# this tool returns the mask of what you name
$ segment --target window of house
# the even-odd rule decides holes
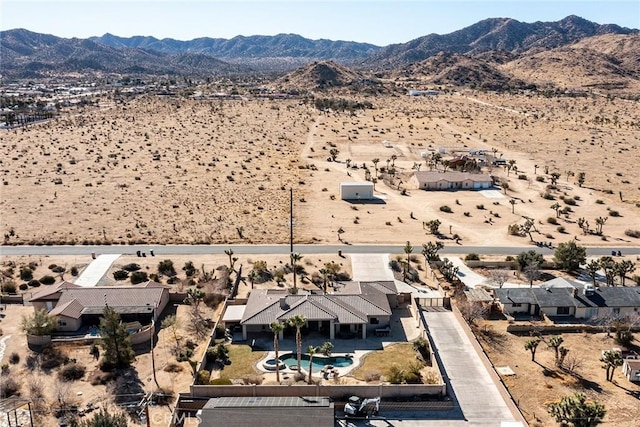
[[[512,307],[517,308],[517,307],[521,307],[523,305],[520,303],[514,303],[513,302]]]
[[[58,320],[58,326],[66,326],[66,321],[60,320]]]
[[[557,314],[560,315],[568,315],[570,312],[569,307],[558,307],[557,310]]]
[[[620,314],[620,308],[613,308],[612,310],[613,314]]]
[[[372,317],[370,320],[370,324],[379,324],[379,319]]]

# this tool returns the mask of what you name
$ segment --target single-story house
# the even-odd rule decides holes
[[[507,288],[495,289],[494,293],[504,314],[515,314],[520,313],[534,315],[539,315],[543,313],[551,317],[565,317],[572,316],[579,319],[585,319],[612,314],[622,316],[636,312],[640,312],[640,288],[632,287],[597,287],[576,282],[571,282],[561,278],[557,278],[533,288]]]
[[[454,190],[458,189],[469,190],[489,189],[493,187],[494,183],[493,179],[490,175],[466,172],[450,171],[445,172],[433,171],[415,171],[408,181],[417,189],[430,190]]]
[[[151,323],[151,319],[156,320],[169,301],[169,287],[150,281],[145,284],[130,286],[110,286],[82,287],[73,283],[65,282],[44,289],[33,296],[30,300],[35,310],[44,309],[50,314],[57,317],[56,331],[63,332],[76,332],[83,326],[97,326],[104,310],[107,305],[113,309],[120,315],[123,322],[138,322],[143,325]]]
[[[342,282],[335,285],[332,293],[318,294],[302,290],[292,296],[287,290],[253,289],[245,306],[233,306],[235,317],[239,316],[238,310],[243,310],[239,324],[242,328],[243,339],[246,340],[251,333],[269,332],[271,323],[275,321],[285,322],[293,316],[302,315],[307,319],[306,329],[326,334],[330,340],[338,336],[367,338],[367,331],[374,334],[376,329],[389,325],[393,307],[397,306],[398,295],[393,281],[383,282]]]
[[[636,382],[640,382],[640,360],[634,359],[624,359],[623,364],[623,369],[622,371],[624,376],[630,381]]]
[[[269,397],[218,397],[209,399],[202,409],[197,412],[200,427],[209,427],[218,426],[222,424],[229,427],[241,427],[253,425],[258,425],[266,427],[298,427],[302,425],[310,425],[324,427],[332,427],[335,423],[335,413],[333,401],[329,397],[311,396],[307,397],[301,396],[273,396]]]
[[[340,196],[342,200],[370,200],[374,199],[374,184],[371,182],[341,182],[340,185]]]

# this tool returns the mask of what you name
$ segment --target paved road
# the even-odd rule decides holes
[[[46,246],[0,246],[0,255],[86,255],[91,253],[102,254],[134,254],[139,250],[147,254],[152,250],[158,255],[224,254],[225,250],[231,249],[238,254],[288,254],[290,250],[290,245],[124,245],[102,246]],[[340,251],[346,254],[364,253],[375,254],[403,254],[404,245],[386,245],[365,244],[361,245],[294,245],[294,252],[299,252],[303,254],[315,254],[336,253]],[[483,254],[516,255],[525,250],[533,249],[545,255],[553,255],[553,249],[537,247],[533,245],[503,247],[481,246],[469,246],[452,244],[444,247],[440,254],[445,256],[449,254],[456,255],[472,253]],[[624,255],[640,255],[640,246],[633,247],[587,247],[587,255],[592,256],[610,255],[612,250],[621,250]],[[420,254],[421,246],[415,246],[413,253]]]

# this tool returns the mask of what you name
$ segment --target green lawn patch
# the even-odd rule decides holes
[[[233,379],[256,374],[254,366],[257,361],[265,357],[267,353],[263,351],[252,351],[251,346],[245,345],[232,344],[227,346],[229,351],[228,356],[231,363],[224,366],[220,374],[221,378],[226,378]]]
[[[352,376],[359,380],[366,381],[371,378],[371,373],[377,373],[384,376],[390,367],[395,364],[402,368],[406,368],[411,364],[417,362],[416,355],[418,354],[413,349],[413,343],[401,343],[389,346],[382,350],[378,350],[367,354],[363,359],[359,367],[353,371]]]

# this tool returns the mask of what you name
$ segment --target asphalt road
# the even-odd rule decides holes
[[[186,255],[209,254],[224,254],[225,250],[232,249],[235,254],[288,254],[290,250],[290,245],[148,245],[78,246],[46,246],[0,246],[0,256],[17,255],[84,255],[93,253],[97,254],[135,254],[138,250],[149,255],[152,249],[155,255]],[[303,254],[321,254],[336,253],[341,250],[343,254],[358,253],[383,254],[381,253],[400,254],[404,252],[404,245],[380,245],[368,244],[366,245],[294,245],[294,251]],[[488,255],[516,255],[523,251],[533,249],[545,255],[553,254],[554,249],[532,245],[505,247],[452,245],[445,245],[444,249],[440,251],[441,255],[456,255],[472,253]],[[597,256],[610,255],[613,250],[621,250],[623,255],[640,255],[640,246],[634,247],[587,247],[587,256]],[[420,254],[421,246],[415,244],[413,253]]]

